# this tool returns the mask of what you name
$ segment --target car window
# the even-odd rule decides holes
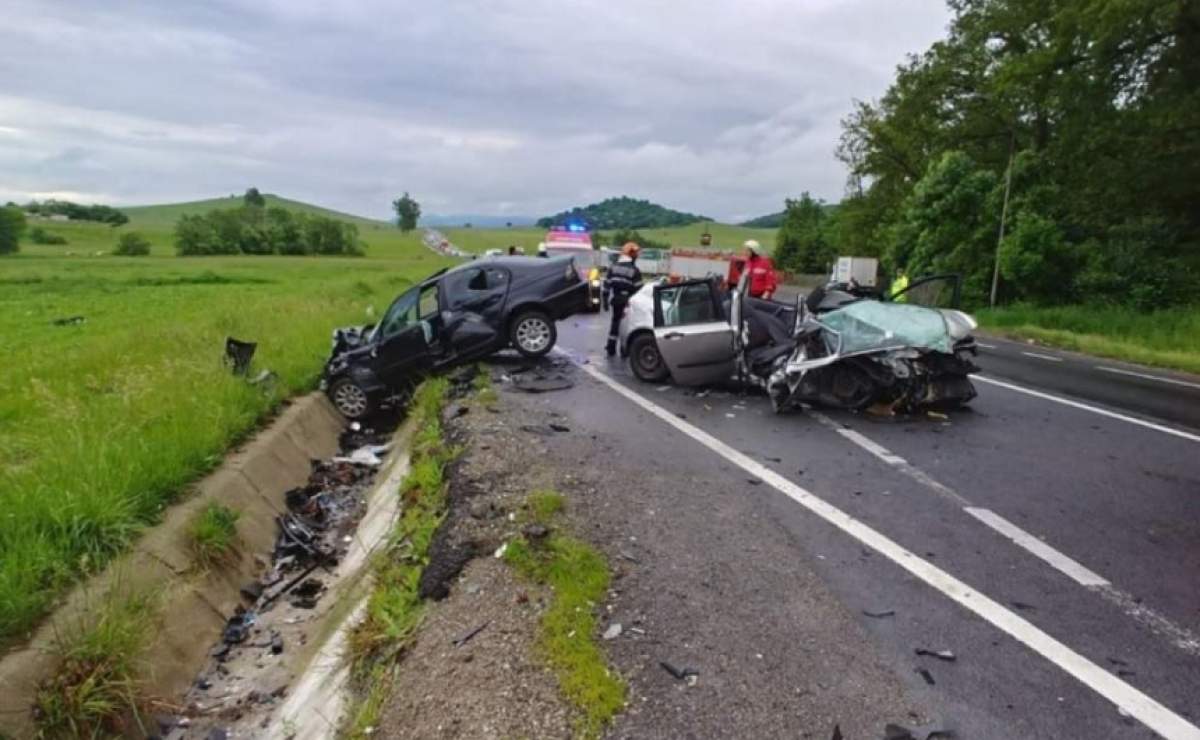
[[[380,329],[384,337],[389,337],[394,335],[417,321],[417,308],[420,289],[416,287],[400,296],[391,306],[380,323]]]
[[[430,319],[438,315],[439,307],[437,292],[437,283],[422,287],[419,299],[419,314],[421,319]]]
[[[662,308],[663,326],[674,326],[710,322],[719,320],[711,295],[710,287],[707,282],[702,282],[661,288],[658,293]]]
[[[495,267],[490,267],[485,269],[486,277],[486,287],[489,289],[497,289],[506,285],[508,281],[508,274],[506,270]]]

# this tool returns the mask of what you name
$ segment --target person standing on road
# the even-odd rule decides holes
[[[766,299],[771,299],[777,288],[777,277],[772,260],[768,257],[759,254],[761,248],[758,241],[752,239],[746,241],[743,246],[746,252],[745,270],[750,274],[749,292],[752,297]]]
[[[610,330],[605,349],[609,357],[615,356],[620,322],[629,299],[642,287],[642,275],[635,263],[640,248],[635,242],[627,242],[622,248],[621,256],[609,269],[603,287],[608,296],[608,301],[612,314]]]

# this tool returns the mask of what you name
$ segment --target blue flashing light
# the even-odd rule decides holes
[[[576,222],[572,222],[567,224],[567,229],[568,231],[577,233],[586,232],[586,227],[582,224]]]

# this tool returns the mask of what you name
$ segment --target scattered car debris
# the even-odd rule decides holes
[[[390,449],[390,445],[366,445],[355,450],[346,456],[340,456],[332,458],[331,462],[338,463],[346,463],[376,467],[382,465],[383,460],[378,456],[385,453]]]
[[[222,635],[223,641],[227,644],[238,644],[245,641],[251,628],[256,622],[257,616],[255,612],[238,606],[227,622]]]
[[[73,316],[65,317],[52,320],[51,323],[56,326],[62,326],[79,325],[85,323],[86,319],[83,315],[75,315]]]
[[[923,668],[917,668],[916,671],[919,675],[920,674],[927,684],[931,686],[936,684],[936,683],[932,675],[927,669]]]
[[[699,671],[693,668],[687,667],[680,668],[667,661],[660,661],[660,666],[678,680],[684,680],[691,676],[699,676]]]
[[[1015,608],[1022,611],[1036,611],[1036,607],[1033,605],[1025,602],[1019,601],[1011,601],[1011,605]]]
[[[923,648],[915,648],[915,654],[919,656],[926,656],[933,657],[946,662],[952,662],[956,661],[956,656],[952,651],[946,650],[935,651]]]
[[[748,478],[747,481],[750,485],[754,485],[756,486],[761,484],[763,482],[757,478]]]
[[[488,620],[460,636],[452,641],[452,645],[457,648],[461,647],[480,633],[490,625],[491,620]]]
[[[615,639],[621,635],[623,631],[621,623],[614,622],[606,629],[602,635],[602,639],[607,640],[611,640]]]
[[[231,367],[234,374],[243,376],[248,373],[251,361],[257,349],[257,343],[239,340],[228,336],[225,341],[225,363]]]
[[[840,725],[835,724],[835,726],[833,730],[833,734],[831,740],[844,740],[843,734],[840,729]]]
[[[549,426],[553,431],[561,433],[565,433],[570,432],[570,428],[564,425],[555,423],[550,423]]]
[[[895,610],[872,611],[868,610],[863,610],[863,614],[866,616],[877,619],[891,617],[895,615]]]

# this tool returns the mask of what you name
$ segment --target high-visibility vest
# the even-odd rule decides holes
[[[896,302],[906,302],[909,297],[906,295],[898,295],[908,287],[909,283],[907,275],[901,274],[892,282],[892,296]]]

